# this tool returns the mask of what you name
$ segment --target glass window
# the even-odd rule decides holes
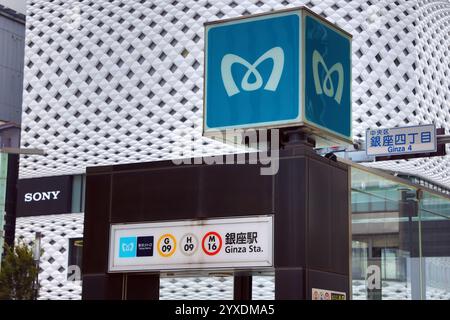
[[[421,236],[421,245],[422,265],[423,273],[422,278],[423,282],[423,298],[437,300],[450,300],[450,200],[427,192],[423,192],[420,204]]]
[[[352,172],[352,285],[353,299],[450,299],[450,199],[409,185],[400,183],[353,167]]]
[[[387,299],[413,299],[412,289],[416,284],[412,279],[416,279],[416,274],[410,275],[415,270],[412,257],[419,257],[417,209],[416,189],[400,184],[362,170],[352,168],[352,285],[353,299],[368,299],[372,300]]]
[[[83,238],[70,238],[69,241],[68,264],[67,274],[68,280],[76,281],[81,280],[82,264]]]
[[[71,212],[73,213],[84,212],[85,192],[85,176],[83,175],[75,175],[73,176],[72,185],[72,208]]]

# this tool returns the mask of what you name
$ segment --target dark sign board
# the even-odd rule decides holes
[[[28,179],[23,179],[18,181],[17,206],[17,217],[66,213],[71,213],[72,187],[72,176],[57,176],[55,177],[48,177]]]

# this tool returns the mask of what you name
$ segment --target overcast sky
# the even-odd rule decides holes
[[[26,14],[26,0],[0,0],[0,4],[4,6],[12,9],[20,13],[25,14]]]

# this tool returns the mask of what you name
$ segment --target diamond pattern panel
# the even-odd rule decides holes
[[[392,281],[383,281],[382,286],[382,300],[412,300],[411,289],[410,284],[404,282]],[[431,287],[427,286],[426,297],[427,300],[450,300],[450,294],[449,290],[444,289],[436,287]],[[367,300],[366,291],[367,293],[366,285],[364,281],[357,280],[353,280],[352,285],[353,285],[352,290],[353,290],[352,294],[352,300]]]
[[[81,299],[81,281],[67,281],[69,238],[78,238],[83,236],[84,214],[77,213],[75,214],[65,214],[17,218],[16,225],[16,241],[22,241],[29,245],[33,245],[36,232],[40,232],[44,235],[41,241],[41,246],[43,253],[40,259],[40,266],[39,279],[40,287],[39,300],[77,300]]]
[[[398,1],[344,0],[237,1],[233,0],[168,1],[104,0],[99,1],[31,0],[28,4],[22,142],[24,147],[43,148],[48,156],[22,156],[20,174],[23,178],[84,172],[86,166],[147,161],[232,152],[229,147],[201,136],[203,72],[203,22],[305,5],[353,34],[353,136],[360,139],[367,128],[417,124],[431,122],[449,129],[449,107],[445,103],[449,97],[449,49],[448,44],[450,3],[446,0]],[[449,157],[398,162],[377,165],[427,175],[437,182],[450,185]]]
[[[229,276],[224,277],[160,277],[160,300],[233,300],[233,277]]]
[[[275,276],[252,276],[252,300],[275,300]]]
[[[418,15],[413,26],[417,27],[417,35],[412,43],[416,49],[416,58],[412,66],[417,84],[411,93],[416,101],[418,107],[411,110],[407,109],[404,111],[409,123],[413,124],[430,123],[435,123],[436,127],[446,129],[446,133],[450,134],[450,108],[448,102],[450,98],[450,7],[450,1],[434,1],[426,0],[419,2],[416,7]],[[420,159],[383,162],[372,164],[376,167],[390,170],[394,169],[401,172],[413,174],[424,178],[433,180],[448,187],[450,183],[450,156],[443,157],[425,158]],[[450,145],[447,145],[447,153],[450,154]]]

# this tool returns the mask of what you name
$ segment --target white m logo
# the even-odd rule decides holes
[[[256,68],[264,61],[268,59],[272,59],[273,63],[272,71],[264,89],[270,91],[274,91],[277,89],[282,73],[284,66],[284,53],[281,47],[274,47],[265,53],[252,64],[237,55],[231,54],[227,54],[222,58],[221,65],[221,73],[223,82],[228,96],[232,96],[240,92],[234,80],[231,69],[233,64],[238,63],[246,67],[247,71],[242,79],[241,86],[244,91],[252,91],[257,90],[262,87],[263,81],[261,75]],[[249,78],[252,73],[256,80],[250,84]]]
[[[318,95],[324,94],[329,97],[334,97],[335,101],[340,104],[342,97],[344,80],[344,76],[343,67],[341,63],[335,63],[329,70],[326,65],[324,60],[320,53],[316,50],[314,50],[312,58],[313,73],[315,88]],[[336,91],[335,91],[332,79],[331,77],[334,72],[337,72],[338,78],[338,83]],[[319,63],[325,71],[325,76],[322,83],[320,82],[319,75]]]
[[[134,249],[134,245],[133,243],[125,244],[126,243],[122,244],[122,251],[125,252],[129,252],[133,250]]]

